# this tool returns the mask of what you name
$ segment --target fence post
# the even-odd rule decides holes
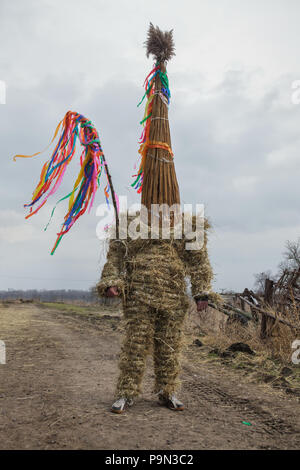
[[[274,324],[275,320],[262,313],[261,326],[261,339],[265,339],[270,336],[271,330],[272,332],[272,327]],[[265,283],[264,300],[264,304],[267,306],[272,306],[273,304],[273,293],[274,281],[267,279],[266,278]]]

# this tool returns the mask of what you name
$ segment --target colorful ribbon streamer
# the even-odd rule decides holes
[[[50,159],[43,166],[40,177],[39,183],[34,191],[31,203],[23,205],[29,207],[30,211],[26,218],[27,219],[38,212],[47,201],[50,196],[56,192],[62,181],[67,167],[74,156],[78,139],[83,149],[80,158],[80,165],[81,167],[72,191],[66,196],[59,200],[57,204],[63,200],[69,198],[69,207],[63,223],[61,231],[57,234],[57,239],[51,253],[53,255],[59,244],[62,238],[71,228],[79,217],[92,208],[96,192],[99,187],[103,167],[104,167],[107,179],[107,184],[104,190],[106,200],[108,204],[110,188],[106,163],[97,131],[91,122],[81,114],[74,112],[68,111],[63,119],[57,126],[54,136],[49,145],[54,141],[58,134],[60,127],[62,126],[61,134],[58,142]],[[41,152],[31,155],[15,155],[14,162],[18,158],[29,158],[40,154]],[[50,219],[45,229],[46,230],[50,222],[56,207],[56,205],[52,211]],[[36,209],[32,210],[35,205]]]
[[[155,79],[158,74],[163,86],[159,94],[168,107],[170,100],[170,96],[169,83],[167,74],[160,69],[160,65],[156,64],[146,78],[144,83],[145,89],[145,94],[138,105],[139,107],[147,96],[147,103],[146,101],[144,116],[140,124],[144,126],[139,142],[140,143],[139,154],[142,155],[138,173],[132,176],[137,179],[130,185],[137,190],[137,193],[141,193],[143,184],[144,168],[148,148],[162,148],[168,151],[173,158],[173,154],[171,148],[166,143],[160,142],[154,142],[149,140],[151,119],[152,113],[153,99],[156,93],[155,88]]]

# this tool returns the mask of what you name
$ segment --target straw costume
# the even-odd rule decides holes
[[[188,306],[185,277],[189,276],[191,280],[192,293],[196,301],[206,302],[211,294],[211,283],[213,276],[207,252],[207,231],[209,224],[205,221],[204,241],[202,250],[185,250],[185,239],[175,239],[175,216],[171,216],[170,239],[162,239],[160,222],[156,238],[134,239],[120,235],[120,239],[110,240],[107,258],[98,287],[99,294],[113,296],[117,293],[122,296],[125,321],[125,336],[119,362],[120,371],[116,391],[117,402],[112,407],[113,412],[123,412],[126,405],[130,405],[140,392],[147,355],[152,344],[153,348],[155,378],[155,391],[158,395],[161,403],[174,410],[181,410],[185,407],[174,395],[179,384],[180,358],[183,324]],[[174,54],[172,31],[164,33],[150,24],[146,45],[148,57],[151,53],[156,59],[155,66],[145,81],[145,116],[142,122],[144,126],[140,144],[141,163],[133,185],[141,195],[141,202],[147,209],[147,219],[140,222],[140,226],[145,223],[150,234],[152,204],[180,205],[179,189],[175,171],[168,118],[168,107],[170,100],[169,84],[166,69],[166,63]]]

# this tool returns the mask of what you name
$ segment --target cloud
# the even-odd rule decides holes
[[[25,223],[24,218],[21,214],[11,210],[0,210],[0,219],[1,223],[0,228],[0,243],[6,243],[11,244],[27,242],[31,242],[39,237],[35,230],[33,226]]]
[[[151,20],[164,28],[174,28],[177,54],[168,67],[172,97],[169,116],[176,167],[183,203],[204,203],[214,226],[210,248],[212,261],[217,273],[216,287],[240,288],[252,285],[254,272],[275,267],[279,261],[285,240],[299,237],[299,189],[300,167],[298,163],[300,107],[291,103],[292,83],[299,77],[296,63],[299,3],[291,1],[288,14],[283,2],[252,2],[246,4],[233,0],[222,3],[191,1],[191,9],[186,9],[181,2],[153,0]],[[142,46],[149,20],[148,5],[142,0],[126,3],[119,1],[113,3],[97,0],[64,2],[31,0],[10,2],[3,0],[0,5],[1,79],[7,83],[7,103],[0,106],[1,135],[0,234],[0,266],[2,287],[88,287],[98,277],[103,261],[103,250],[95,234],[97,219],[94,214],[83,216],[65,238],[54,256],[49,255],[66,210],[64,203],[58,208],[47,232],[43,230],[55,202],[71,190],[79,168],[77,155],[69,168],[60,190],[37,215],[25,222],[23,204],[29,201],[40,174],[42,163],[49,157],[50,151],[32,159],[11,161],[15,153],[34,153],[46,147],[58,122],[69,109],[79,111],[91,119],[97,127],[117,192],[129,196],[129,203],[140,201],[130,186],[136,160],[143,109],[136,106],[143,93],[142,83],[152,64],[146,57]],[[95,201],[96,205],[104,201],[102,185]],[[273,21],[262,20],[267,16]]]
[[[260,232],[246,233],[242,231],[232,230],[225,230],[219,231],[216,229],[211,236],[209,250],[213,255],[213,265],[215,276],[215,284],[220,289],[231,289],[241,293],[247,287],[251,287],[254,281],[253,274],[269,270],[276,274],[278,265],[281,260],[285,245],[286,239],[295,240],[299,236],[300,230],[300,224],[298,220],[297,225],[270,228]],[[231,274],[228,278],[228,272]]]

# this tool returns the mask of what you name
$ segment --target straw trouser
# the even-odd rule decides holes
[[[146,357],[152,345],[153,349],[155,376],[155,392],[163,391],[167,395],[174,392],[179,383],[181,339],[184,319],[188,306],[188,300],[186,296],[186,276],[190,277],[192,294],[195,298],[200,293],[211,291],[211,282],[213,275],[207,252],[207,237],[205,229],[203,247],[199,250],[186,250],[184,239],[146,239],[110,240],[106,262],[97,288],[100,296],[105,296],[108,288],[112,286],[117,287],[122,294],[125,323],[125,336],[120,357],[120,372],[117,384],[117,397],[133,397],[139,394],[143,375],[145,368]]]
[[[178,377],[180,370],[180,354],[182,334],[182,327],[186,311],[179,304],[178,308],[170,311],[156,309],[140,303],[129,302],[124,310],[125,320],[125,336],[122,347],[119,364],[120,372],[117,384],[117,397],[135,398],[140,392],[142,379],[145,369],[147,355],[153,346],[153,352],[155,379],[155,393],[162,392],[167,395],[173,393],[180,383]]]

